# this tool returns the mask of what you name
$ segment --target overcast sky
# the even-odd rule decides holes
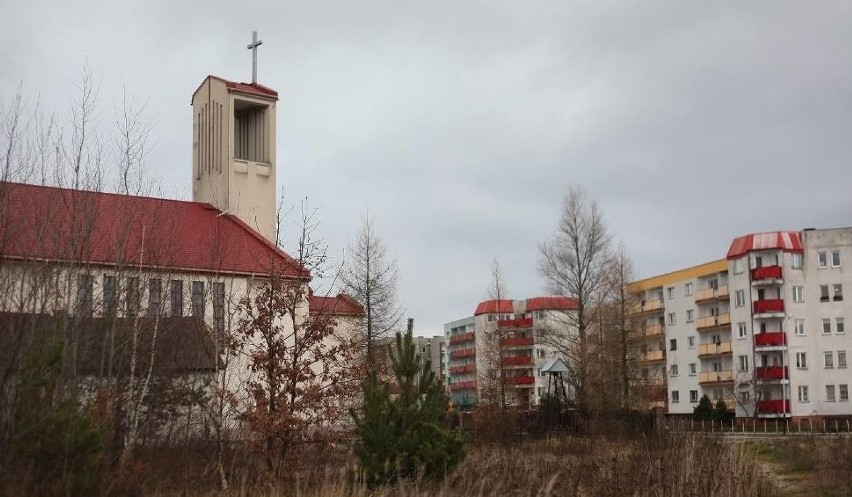
[[[725,256],[731,238],[748,232],[852,225],[852,3],[823,1],[642,2],[350,1],[273,2],[85,1],[0,0],[0,96],[7,100],[22,81],[27,92],[64,113],[86,60],[101,82],[101,126],[110,125],[122,86],[147,104],[147,113],[154,124],[148,166],[170,197],[191,198],[191,94],[208,73],[246,82],[252,76],[248,44],[253,29],[260,33],[259,82],[278,90],[278,177],[283,195],[292,203],[306,195],[320,210],[323,233],[337,258],[355,233],[368,206],[390,250],[399,256],[399,295],[419,334],[440,333],[445,322],[468,316],[486,295],[492,258],[500,259],[512,298],[543,294],[543,281],[535,270],[539,243],[549,237],[557,220],[562,196],[570,184],[579,184],[602,205],[613,234],[627,245],[642,278]]]

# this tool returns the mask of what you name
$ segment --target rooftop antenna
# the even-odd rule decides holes
[[[252,42],[247,45],[247,49],[252,50],[252,84],[257,84],[257,47],[263,43],[262,40],[257,40],[257,31],[253,31],[252,38]]]

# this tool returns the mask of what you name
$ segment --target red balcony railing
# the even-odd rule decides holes
[[[501,346],[506,347],[513,347],[532,346],[534,342],[532,337],[518,337],[516,338],[505,338],[500,341]]]
[[[765,300],[758,300],[753,303],[753,310],[754,314],[779,312],[784,313],[784,301],[780,299],[767,299]]]
[[[516,318],[518,319],[500,320],[498,322],[498,328],[527,328],[532,327],[533,323],[533,318]]]
[[[781,346],[786,345],[786,335],[781,332],[774,332],[770,333],[759,333],[754,336],[754,342],[756,347],[769,346]]]
[[[535,376],[519,376],[517,377],[513,377],[505,378],[505,384],[510,385],[535,385]]]
[[[450,384],[451,391],[467,390],[476,389],[476,381],[466,381],[464,382],[459,382]]]
[[[452,359],[468,357],[474,357],[476,353],[476,348],[468,348],[466,349],[456,350],[450,352],[450,358]]]
[[[777,414],[790,412],[790,400],[783,400],[777,399],[775,400],[763,400],[758,402],[758,413],[769,414]]]
[[[780,366],[770,366],[768,367],[760,367],[756,368],[756,377],[759,379],[784,379],[788,378],[788,368]]]
[[[506,366],[527,365],[532,363],[532,356],[509,356],[503,358],[503,365]]]
[[[457,374],[472,373],[476,371],[476,368],[475,364],[467,364],[469,365],[455,366],[450,368],[450,374]]]
[[[465,342],[474,340],[474,332],[467,332],[469,333],[464,333],[456,335],[450,337],[449,344],[452,345]]]
[[[782,279],[782,270],[781,266],[768,266],[764,267],[760,267],[752,269],[751,274],[752,280]]]

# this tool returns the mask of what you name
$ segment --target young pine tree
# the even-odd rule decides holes
[[[705,393],[700,399],[698,405],[694,409],[694,416],[693,414],[695,420],[711,420],[713,417],[713,413],[714,409],[713,404],[709,397]]]
[[[371,487],[391,482],[401,478],[409,478],[419,475],[429,478],[441,479],[461,461],[465,454],[463,441],[460,434],[446,427],[442,419],[447,403],[441,392],[441,385],[432,371],[429,360],[424,361],[416,354],[412,336],[412,320],[409,320],[409,330],[404,334],[397,333],[394,346],[391,350],[391,369],[399,390],[398,395],[392,396],[387,385],[373,371],[362,385],[364,402],[361,413],[351,412],[357,427],[358,441],[355,450],[362,476]]]

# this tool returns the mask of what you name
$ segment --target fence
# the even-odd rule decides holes
[[[761,433],[786,434],[798,434],[852,433],[852,420],[848,418],[785,418],[738,418],[731,420],[717,420],[667,419],[666,424],[669,431],[682,432],[711,432],[734,433],[746,433],[757,434]]]

